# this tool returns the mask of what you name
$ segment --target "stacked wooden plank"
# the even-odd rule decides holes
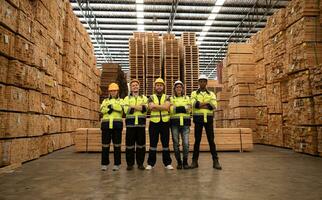
[[[199,65],[199,49],[197,45],[196,44],[196,34],[192,32],[183,32],[181,36],[181,48],[183,64],[182,71],[183,80],[185,85],[185,94],[190,95],[192,91],[197,90],[198,88]]]
[[[322,27],[319,23],[319,6],[318,1],[314,1],[310,0],[305,4],[301,1],[294,1],[286,8],[286,22],[287,26],[286,30],[287,40],[286,44],[288,61],[287,73],[289,74],[289,92],[289,108],[291,112],[287,113],[290,120],[290,124],[293,131],[294,144],[293,148],[295,151],[315,154],[322,153],[318,143],[318,127],[322,125],[321,112],[321,97],[322,93],[321,89],[322,83],[321,69],[322,47]]]
[[[223,87],[221,90],[216,93],[217,101],[218,104],[215,112],[216,126],[218,128],[226,128],[230,127],[229,112],[230,114],[229,101],[229,100],[231,96],[231,91],[229,86],[228,88],[228,73],[227,58],[224,58],[224,59],[221,65],[221,73],[220,71]]]
[[[148,96],[152,95],[154,91],[154,86],[153,82],[158,78],[162,76],[162,41],[160,38],[158,33],[151,32],[147,32],[145,36],[145,44],[146,48],[145,49],[145,56],[146,64],[145,68],[146,78],[147,82],[145,90],[145,95]]]
[[[253,46],[256,53],[254,57],[257,71],[256,80],[256,91],[257,113],[256,118],[258,137],[260,143],[292,148],[296,151],[315,155],[320,154],[322,150],[321,129],[321,85],[322,81],[321,71],[322,43],[322,27],[319,21],[321,15],[318,1],[314,0],[307,0],[305,1],[295,0],[290,2],[286,8],[279,11],[269,18],[267,25],[263,30],[252,37]]]
[[[169,95],[173,95],[173,85],[175,81],[180,80],[180,59],[179,44],[179,40],[175,38],[175,34],[164,34],[162,35],[163,43],[163,56],[164,62],[163,60],[164,66],[164,74],[166,86],[166,94]]]
[[[99,72],[95,66],[94,51],[88,35],[85,29],[73,13],[69,1],[60,0],[48,1],[29,1],[25,0],[19,1],[8,1],[2,0],[0,16],[0,75],[0,155],[0,167],[12,165],[34,159],[53,151],[73,144],[73,133],[76,128],[94,126],[99,120],[98,110],[99,106]]]
[[[217,150],[222,151],[249,151],[253,150],[252,132],[251,129],[245,128],[215,128],[214,130],[216,135],[215,140],[217,146]],[[75,137],[75,146],[76,152],[100,152],[102,148],[101,145],[101,130],[98,128],[81,128],[77,129]],[[203,132],[203,136],[201,141],[200,148],[201,151],[208,151],[210,150],[205,132]],[[194,136],[193,131],[193,127],[191,127],[189,138],[189,150],[193,152]],[[123,129],[122,135],[121,150],[125,153],[125,129]],[[148,151],[149,145],[149,139],[148,134],[146,134],[146,148]],[[171,139],[169,145],[171,151],[173,151],[173,144]],[[157,149],[158,151],[162,151],[162,146],[159,142]],[[145,131],[148,133],[148,126]],[[109,150],[113,151],[113,147]]]
[[[247,43],[243,44],[239,43],[232,43],[228,45],[227,63],[226,61],[227,67],[228,85],[230,92],[229,105],[228,103],[229,111],[229,116],[230,122],[229,127],[234,127],[251,128],[255,133],[255,111],[254,107],[255,99],[255,88],[254,83],[255,79],[255,75],[253,72],[255,68],[253,61],[253,50],[252,45]]]
[[[108,98],[108,85],[113,82],[117,83],[118,84],[120,89],[119,91],[119,95],[122,99],[123,98],[128,95],[128,91],[127,82],[124,72],[121,70],[121,66],[119,64],[113,63],[104,63],[106,64],[102,64],[101,80],[101,84],[100,89],[101,89],[100,102],[101,102],[106,98]]]
[[[133,32],[133,37],[129,39],[129,55],[130,75],[130,79],[136,79],[140,81],[140,93],[143,94],[145,90],[145,84],[146,86],[145,77],[145,65],[146,67],[145,61],[146,63],[145,56],[145,47],[146,49],[145,42],[145,33],[143,32]]]

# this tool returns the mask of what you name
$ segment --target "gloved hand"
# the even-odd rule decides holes
[[[144,113],[148,110],[147,109],[145,105],[142,105],[142,111],[140,112]]]
[[[195,108],[200,108],[200,101],[197,101],[195,104]]]
[[[130,108],[129,113],[129,114],[133,114],[134,112],[134,108]]]
[[[178,106],[180,107],[176,107],[175,110],[176,113],[186,113],[186,110],[184,106]]]
[[[211,104],[208,103],[207,106],[209,110],[213,110],[214,109],[211,105]]]
[[[113,108],[110,108],[108,112],[106,113],[111,114],[113,112]]]

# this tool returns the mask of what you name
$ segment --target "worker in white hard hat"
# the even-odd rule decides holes
[[[104,99],[101,105],[100,110],[102,112],[103,116],[101,124],[102,136],[102,146],[101,169],[105,171],[110,162],[109,160],[109,156],[111,140],[113,141],[114,151],[114,164],[113,171],[117,171],[120,169],[121,159],[121,147],[122,135],[123,123],[122,119],[123,111],[122,103],[123,105],[123,100],[119,98],[119,86],[115,83],[111,83],[108,88],[109,98]]]
[[[143,95],[139,94],[140,87],[140,83],[138,79],[133,79],[130,83],[130,94],[124,98],[124,111],[126,115],[126,154],[127,170],[132,170],[136,160],[137,165],[139,170],[143,170],[146,168],[143,166],[146,150],[146,135],[145,131],[147,110],[147,97]]]
[[[184,94],[184,84],[179,80],[174,83],[174,95],[170,97],[170,104],[171,102],[170,110],[171,132],[172,132],[173,146],[177,163],[177,169],[189,169],[190,167],[188,163],[189,143],[189,136],[191,121],[190,116],[191,108],[191,104],[190,97]],[[183,152],[183,159],[181,159],[180,148],[180,134],[181,136]]]
[[[146,170],[151,170],[154,166],[156,162],[156,158],[157,146],[160,135],[161,138],[163,163],[166,169],[172,170],[173,168],[171,164],[172,161],[170,156],[169,145],[170,129],[169,131],[170,123],[170,118],[169,114],[170,102],[169,98],[165,93],[164,95],[165,84],[162,78],[157,78],[154,83],[155,94],[151,95],[148,101],[148,105],[150,112],[151,110],[150,119],[149,130],[150,144],[149,153]]]
[[[213,168],[221,170],[222,168],[218,160],[218,157],[216,147],[214,140],[214,128],[213,124],[214,116],[214,109],[216,109],[217,105],[216,95],[212,92],[207,89],[207,85],[208,77],[205,75],[200,75],[198,80],[199,84],[199,88],[197,91],[193,91],[191,95],[191,99],[193,108],[193,120],[195,124],[195,131],[194,129],[195,140],[191,168],[197,168],[198,166],[199,151],[202,134],[203,127],[205,127],[208,142],[212,156],[213,162]]]

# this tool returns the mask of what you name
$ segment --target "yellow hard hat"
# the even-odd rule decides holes
[[[138,82],[136,83],[140,84],[139,80],[135,79],[133,79],[130,81],[130,85],[134,82]]]
[[[163,79],[161,78],[157,78],[154,83],[154,84],[159,83],[163,83],[161,84],[165,85],[165,83]]]
[[[114,83],[110,83],[112,84],[109,84],[108,90],[110,91],[115,90],[119,90],[119,88],[118,84]]]

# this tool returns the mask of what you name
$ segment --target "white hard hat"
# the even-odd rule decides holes
[[[184,86],[183,82],[179,80],[178,80],[174,83],[174,87],[178,84],[182,84],[180,85]]]
[[[206,75],[202,74],[201,74],[198,79],[199,80],[208,80],[208,77]]]

